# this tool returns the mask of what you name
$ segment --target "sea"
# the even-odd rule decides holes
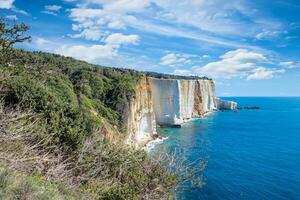
[[[260,109],[245,109],[234,111],[224,111],[214,112],[202,119],[196,119],[186,123],[180,128],[158,128],[159,134],[167,138],[156,145],[151,151],[151,155],[157,155],[168,152],[169,154],[184,160],[184,164],[193,170],[199,166],[207,166],[200,172],[195,173],[195,177],[202,181],[200,185],[196,185],[188,181],[183,181],[179,186],[175,193],[176,199],[189,200],[238,200],[242,199],[251,200],[300,200],[300,97],[228,97],[222,99],[236,101],[240,107],[260,107]]]

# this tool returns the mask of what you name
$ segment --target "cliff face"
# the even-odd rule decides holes
[[[217,109],[215,97],[215,86],[213,81],[211,80],[206,80],[198,79],[200,80],[196,80],[200,86],[200,97],[202,100],[202,109],[201,115],[205,114],[206,113]],[[196,94],[194,95],[199,95],[197,94]]]
[[[194,103],[195,89],[195,81],[193,80],[181,80],[179,81],[180,89],[180,98],[179,96],[180,102],[180,114],[183,120],[191,119],[193,116]]]
[[[150,78],[150,82],[151,88],[153,92],[153,102],[156,120],[159,125],[177,125],[181,124],[185,121],[194,117],[199,117],[206,113],[217,109],[215,93],[214,88],[214,82],[211,80],[204,80],[200,79],[196,80],[188,80],[162,79]]]
[[[143,77],[136,83],[136,94],[130,103],[128,116],[127,123],[127,128],[128,134],[127,143],[132,146],[138,148],[144,145],[152,139],[156,133],[156,124],[154,112],[153,108],[152,93],[149,82],[149,80],[147,77]]]
[[[173,125],[180,124],[182,123],[182,119],[180,111],[181,109],[181,101],[180,97],[181,95],[180,84],[180,80],[170,79],[163,79],[149,78],[150,82],[151,89],[154,95],[153,96],[153,102],[156,121],[159,125]]]
[[[215,93],[215,86],[213,80],[201,79],[193,79],[189,80],[183,79],[166,79],[147,77],[143,77],[137,84],[135,97],[132,101],[130,107],[130,111],[128,119],[128,130],[129,134],[127,142],[133,146],[138,147],[144,145],[147,141],[151,140],[156,133],[156,124],[163,126],[178,126],[191,118],[200,117],[206,113],[220,109],[236,109],[237,104],[234,102],[229,102],[216,98]]]
[[[219,110],[236,110],[237,108],[237,103],[232,101],[226,101],[219,98],[216,98],[217,104],[218,111]]]

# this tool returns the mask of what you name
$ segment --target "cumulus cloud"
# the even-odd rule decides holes
[[[267,61],[267,59],[263,54],[252,51],[250,51],[246,49],[236,49],[238,50],[230,51],[221,56],[220,57],[221,60],[214,62],[209,63],[206,65],[202,67],[194,67],[193,70],[199,74],[201,74],[217,78],[226,78],[228,79],[236,77],[244,77],[248,75],[253,69],[257,68],[260,63],[268,62]]]
[[[108,24],[108,28],[113,29],[124,29],[125,27],[124,23],[123,23],[120,21],[113,21],[109,23]]]
[[[91,40],[96,41],[101,39],[103,34],[102,35],[102,31],[98,29],[99,30],[95,29],[84,29],[81,33],[73,35],[69,35],[73,38],[84,38],[88,40]]]
[[[62,55],[67,56],[73,57],[79,59],[91,62],[99,61],[104,60],[111,59],[117,56],[118,54],[118,48],[115,47],[110,45],[68,45],[70,46],[65,45],[56,50],[55,52]]]
[[[15,12],[16,13],[17,13],[24,15],[28,15],[26,16],[30,15],[25,11],[17,8],[12,4],[16,1],[14,0],[0,0],[0,9],[9,9]]]
[[[106,43],[112,45],[130,44],[137,44],[137,43],[139,40],[139,36],[137,35],[125,35],[121,33],[115,33],[110,35],[105,39],[105,41]]]
[[[39,49],[60,54],[66,56],[72,57],[90,62],[97,63],[107,61],[115,59],[120,56],[119,51],[122,45],[137,44],[139,38],[135,35],[124,35],[119,33],[117,34],[112,34],[107,37],[103,42],[103,44],[91,45],[83,45],[85,44],[76,45],[70,44],[61,46],[61,43],[48,40],[44,38],[39,37],[34,39],[34,43]]]
[[[285,70],[283,69],[275,69],[273,68],[269,69],[264,67],[261,67],[254,69],[250,75],[248,75],[247,80],[263,80],[275,78],[276,74],[281,74],[285,72]]]
[[[297,65],[297,63],[292,61],[280,62],[279,65],[285,68],[267,67],[263,67],[263,65],[270,64],[274,66],[270,61],[264,54],[252,51],[245,49],[236,49],[238,50],[229,51],[219,57],[220,59],[219,61],[211,62],[201,67],[196,66],[191,68],[191,70],[182,69],[178,69],[174,70],[174,73],[180,75],[191,75],[196,74],[202,76],[204,75],[215,78],[222,78],[229,79],[237,77],[246,79],[247,80],[263,80],[272,79],[279,76],[281,74],[285,73],[287,69],[295,68]],[[172,63],[176,61],[176,56],[172,55],[168,56],[166,60]]]
[[[13,8],[13,6],[14,0],[0,0],[0,9],[9,9]]]
[[[175,54],[171,53],[173,54],[168,54],[166,55],[161,58],[161,62],[160,64],[164,65],[168,65],[173,64],[177,62],[177,58]]]
[[[124,29],[130,27],[144,31],[153,32],[164,35],[188,38],[194,40],[198,40],[219,45],[240,48],[249,48],[250,46],[238,41],[227,41],[224,36],[240,35],[244,37],[250,35],[255,36],[257,29],[261,30],[262,24],[267,24],[266,21],[262,22],[258,20],[249,20],[246,24],[239,15],[242,15],[250,18],[254,16],[252,9],[248,8],[239,0],[225,1],[213,0],[209,1],[203,0],[189,0],[181,1],[175,5],[173,0],[116,0],[112,1],[104,0],[83,0],[74,8],[70,9],[70,17],[75,25],[79,28],[75,31],[81,32],[86,29],[101,30],[111,30],[109,31]],[[147,13],[147,20],[143,20],[139,16]],[[193,32],[189,29],[183,27],[192,27],[198,31]],[[220,36],[210,34],[209,32],[220,34]],[[162,22],[167,21],[169,25]],[[250,21],[254,23],[249,26]]]
[[[184,64],[190,64],[192,60],[188,59],[189,56],[182,54],[174,53],[170,53],[168,54],[167,54],[160,59],[160,63],[161,65],[165,65],[174,66]]]

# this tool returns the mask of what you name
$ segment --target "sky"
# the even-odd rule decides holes
[[[130,68],[142,71],[152,71],[172,74],[205,76],[215,79],[217,96],[300,96],[300,0],[182,0],[178,1],[170,0],[0,0],[0,17],[4,18],[11,23],[26,22],[30,27],[31,43],[23,44],[17,47],[29,50],[40,50],[72,57],[92,63],[108,66]]]

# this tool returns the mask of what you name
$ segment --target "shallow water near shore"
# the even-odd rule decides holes
[[[161,135],[169,137],[157,146],[150,152],[157,155],[165,149],[170,152],[175,149],[189,161],[192,162],[198,159],[209,162],[203,173],[204,179],[204,184],[202,188],[192,188],[189,184],[185,184],[185,188],[177,192],[177,199],[270,199],[274,200],[295,199],[300,199],[300,98],[283,98],[279,97],[265,98],[253,98],[237,97],[223,99],[237,101],[240,107],[251,106],[259,106],[261,110],[239,110],[235,112],[227,111],[214,113],[203,119],[191,121],[183,125],[182,128],[162,128],[158,130]]]

